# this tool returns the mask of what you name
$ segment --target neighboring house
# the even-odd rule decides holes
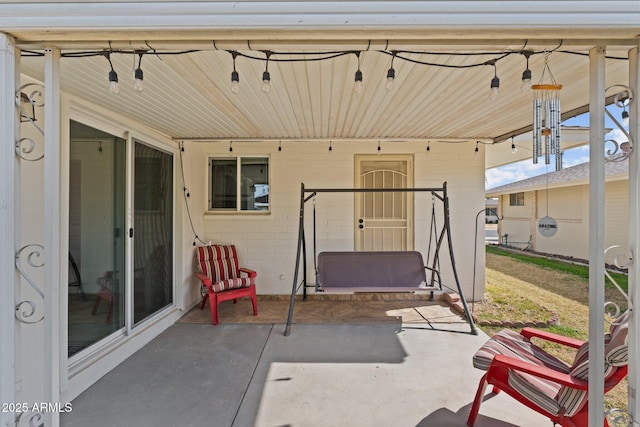
[[[498,200],[495,198],[486,198],[485,201],[485,224],[497,224],[499,219],[498,212]]]
[[[470,296],[475,277],[476,295],[483,295],[485,266],[482,239],[474,239],[475,221],[484,208],[485,145],[501,146],[510,151],[509,138],[532,130],[532,94],[520,91],[522,73],[528,65],[537,81],[548,64],[562,88],[564,117],[579,114],[592,105],[594,115],[604,116],[605,94],[591,88],[638,83],[638,39],[640,16],[636,2],[545,2],[543,7],[520,1],[364,1],[260,1],[21,1],[0,2],[0,141],[0,236],[0,402],[68,402],[199,304],[199,284],[194,278],[194,244],[211,241],[236,244],[243,264],[257,271],[260,294],[287,294],[291,292],[297,240],[301,183],[313,188],[390,187],[438,187],[448,182],[451,243],[463,289]],[[425,194],[365,199],[344,193],[316,195],[318,250],[401,249],[429,252],[432,204],[438,200]],[[451,283],[453,275],[445,253],[440,258],[445,282]],[[360,230],[360,220],[373,217],[385,227]],[[56,411],[42,414],[46,426],[60,423]],[[604,129],[591,128],[590,141],[604,140]],[[2,412],[0,426],[14,423],[14,414]],[[436,209],[436,221],[443,225],[443,209]],[[78,286],[74,263],[83,282],[82,293]],[[34,109],[35,123],[25,116]]]
[[[498,233],[501,244],[551,254],[556,254],[582,259],[589,259],[589,162],[504,185],[486,191],[486,197],[498,198],[498,215],[502,218],[498,226]],[[614,245],[628,238],[628,218],[629,200],[628,177],[628,160],[605,162],[605,247]],[[557,233],[550,237],[545,237],[537,230],[540,219],[546,216],[552,217],[557,222]]]

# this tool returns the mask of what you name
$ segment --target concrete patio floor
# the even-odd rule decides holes
[[[62,425],[70,427],[135,426],[289,427],[316,426],[383,427],[422,426],[464,426],[482,372],[472,367],[471,356],[488,338],[482,331],[477,336],[469,334],[469,325],[462,320],[445,322],[427,321],[429,309],[424,309],[425,321],[402,322],[402,317],[390,315],[390,321],[362,323],[295,323],[290,336],[284,337],[284,323],[228,323],[215,326],[203,323],[177,323],[96,383],[73,401],[73,411],[62,416]],[[549,425],[550,421],[519,404],[504,394],[486,395],[476,427],[536,426]],[[436,303],[435,313],[442,314],[442,306]]]

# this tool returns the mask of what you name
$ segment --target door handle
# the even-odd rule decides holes
[[[364,225],[363,224],[359,224],[358,228],[361,229],[365,228],[364,227]]]

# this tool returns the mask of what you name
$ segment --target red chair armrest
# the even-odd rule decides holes
[[[588,390],[588,381],[581,380],[564,373],[542,366],[531,364],[524,361],[503,355],[496,355],[491,364],[488,371],[487,377],[490,378],[494,375],[498,378],[502,378],[506,379],[509,370],[512,370],[532,375],[540,378],[549,380],[562,385],[581,390]]]
[[[522,335],[529,339],[534,338],[538,338],[570,347],[574,348],[578,348],[586,342],[575,338],[573,338],[564,336],[541,330],[527,327],[522,329],[521,334]]]
[[[253,270],[246,268],[242,267],[238,269],[240,270],[240,272],[248,274],[249,279],[250,278],[254,278],[257,276],[257,272]]]
[[[196,277],[201,281],[204,286],[209,287],[212,285],[211,279],[209,277],[202,273],[197,272],[196,274],[195,272]]]

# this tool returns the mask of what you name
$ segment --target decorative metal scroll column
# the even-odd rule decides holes
[[[14,315],[15,285],[17,281],[17,273],[13,263],[16,240],[15,186],[18,166],[12,141],[17,140],[19,120],[15,106],[15,93],[18,86],[19,66],[19,50],[15,48],[15,40],[4,33],[0,33],[0,101],[0,163],[0,233],[1,237],[0,242],[0,334],[2,341],[0,348],[0,402],[15,402],[15,319]],[[0,411],[0,426],[11,425],[14,420],[14,414],[7,411]]]
[[[45,146],[44,151],[44,235],[45,257],[44,267],[45,287],[45,332],[45,352],[48,356],[43,357],[45,377],[43,381],[44,393],[47,402],[60,402],[60,332],[62,328],[60,320],[60,274],[61,266],[60,235],[61,221],[60,204],[61,188],[60,153],[60,49],[48,46],[45,50],[45,100],[44,113],[46,117],[44,131]],[[59,413],[47,412],[44,416],[45,426],[59,427]]]
[[[589,181],[589,335],[596,338],[590,340],[589,355],[589,385],[588,398],[589,426],[604,426],[604,340],[600,337],[604,337],[604,279],[605,275],[604,262],[604,185],[605,181],[604,166],[604,134],[605,96],[605,48],[601,46],[596,46],[589,51],[590,77],[589,85],[590,89],[590,156]]]
[[[629,353],[628,388],[628,411],[633,421],[633,426],[640,426],[640,397],[637,393],[640,389],[640,346],[639,342],[640,326],[640,318],[636,309],[631,314],[629,330]],[[629,161],[629,247],[631,251],[632,257],[636,258],[640,252],[640,199],[639,195],[640,187],[640,162],[637,148],[633,145]],[[629,52],[629,68],[630,90],[637,95],[640,91],[640,44]],[[640,264],[634,259],[628,270],[628,285],[629,295],[632,303],[637,306],[640,293]],[[630,104],[629,130],[630,140],[635,142],[640,140],[640,104],[637,100]]]

